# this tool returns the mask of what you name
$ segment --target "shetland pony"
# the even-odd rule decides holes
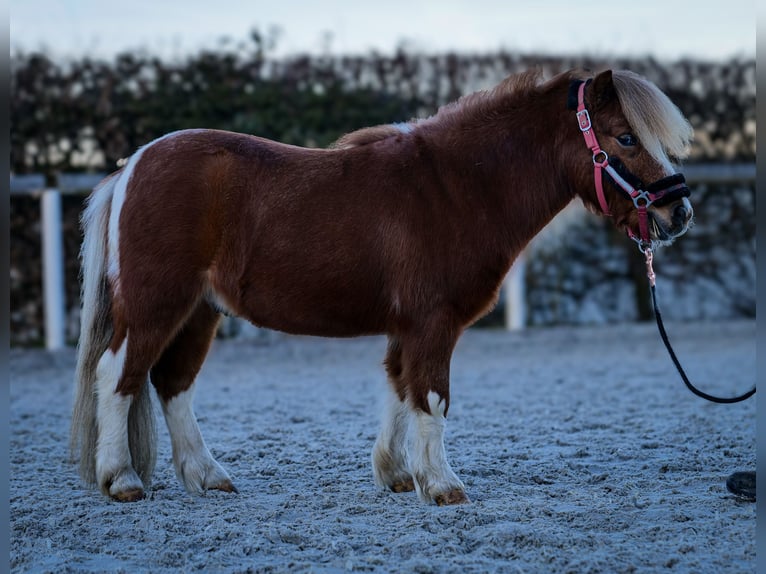
[[[543,82],[535,72],[511,76],[493,89],[472,94],[444,107],[428,119],[365,129],[345,135],[329,149],[306,149],[237,133],[200,129],[172,132],[140,148],[123,168],[104,179],[93,191],[83,215],[82,310],[71,443],[83,480],[119,502],[142,499],[154,469],[156,435],[147,382],[155,387],[170,435],[176,474],[189,492],[236,491],[231,478],[209,453],[191,407],[195,382],[222,313],[243,317],[257,325],[289,333],[333,337],[387,334],[385,365],[390,386],[382,427],[371,454],[374,482],[396,492],[416,490],[421,499],[442,505],[468,502],[464,486],[449,465],[442,440],[450,402],[449,379],[451,353],[461,332],[494,306],[503,279],[515,258],[534,235],[576,196],[592,211],[608,211],[615,225],[638,235],[638,207],[615,178],[639,183],[666,179],[674,172],[671,161],[684,155],[693,132],[679,110],[650,82],[628,71],[606,71],[593,77],[570,71]],[[647,206],[651,242],[668,242],[686,230],[693,213],[685,192]],[[606,163],[607,153],[622,176],[608,177],[598,198],[593,164]],[[577,88],[593,126],[579,122],[572,99]],[[582,141],[589,134],[599,137],[599,155]]]

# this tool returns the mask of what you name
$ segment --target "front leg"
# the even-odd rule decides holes
[[[461,329],[450,327],[449,317],[434,317],[420,329],[399,338],[396,346],[400,350],[397,363],[387,358],[386,364],[398,398],[406,398],[389,407],[390,434],[382,433],[375,447],[393,444],[396,448],[382,449],[376,452],[393,453],[390,462],[382,457],[375,471],[394,469],[389,475],[378,472],[376,476],[383,475],[383,483],[390,487],[408,474],[420,498],[440,505],[465,503],[469,501],[465,493],[465,488],[448,463],[444,446],[445,420],[449,405],[449,370],[452,351]],[[385,440],[387,436],[394,436],[396,440]]]
[[[464,485],[453,471],[447,459],[444,444],[445,415],[447,405],[446,400],[436,392],[430,391],[427,396],[429,412],[419,409],[414,410],[408,439],[407,454],[409,470],[414,479],[415,487],[420,498],[428,502],[434,501],[438,506],[468,503]]]
[[[384,489],[389,489],[397,493],[415,490],[415,486],[407,464],[405,447],[410,420],[411,409],[406,402],[401,400],[391,385],[389,385],[389,393],[384,415],[383,424],[374,446],[372,456],[373,475],[376,485]]]

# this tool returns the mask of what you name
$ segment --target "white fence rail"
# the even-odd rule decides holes
[[[56,187],[46,187],[44,175],[10,176],[10,195],[27,195],[40,198],[41,204],[41,229],[42,239],[45,339],[46,348],[50,350],[62,349],[65,345],[65,311],[64,262],[62,228],[62,207],[61,196],[65,194],[87,194],[106,174],[101,173],[91,174],[59,174]],[[690,185],[705,183],[711,184],[748,183],[755,181],[757,168],[754,163],[741,164],[698,164],[684,167],[683,172]],[[513,266],[506,280],[504,289],[506,298],[505,323],[508,329],[521,329],[526,325],[524,284],[525,266],[525,254],[522,253]]]

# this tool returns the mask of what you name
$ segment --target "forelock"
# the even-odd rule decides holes
[[[668,157],[681,159],[687,156],[693,135],[693,129],[681,112],[662,91],[652,83],[635,73],[625,70],[613,71],[612,78],[624,115],[642,145],[657,161],[664,164],[668,162]]]

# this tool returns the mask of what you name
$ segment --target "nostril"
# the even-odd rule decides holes
[[[679,205],[674,208],[672,215],[672,220],[675,225],[681,225],[685,224],[688,219],[689,213],[687,209],[684,205]]]

